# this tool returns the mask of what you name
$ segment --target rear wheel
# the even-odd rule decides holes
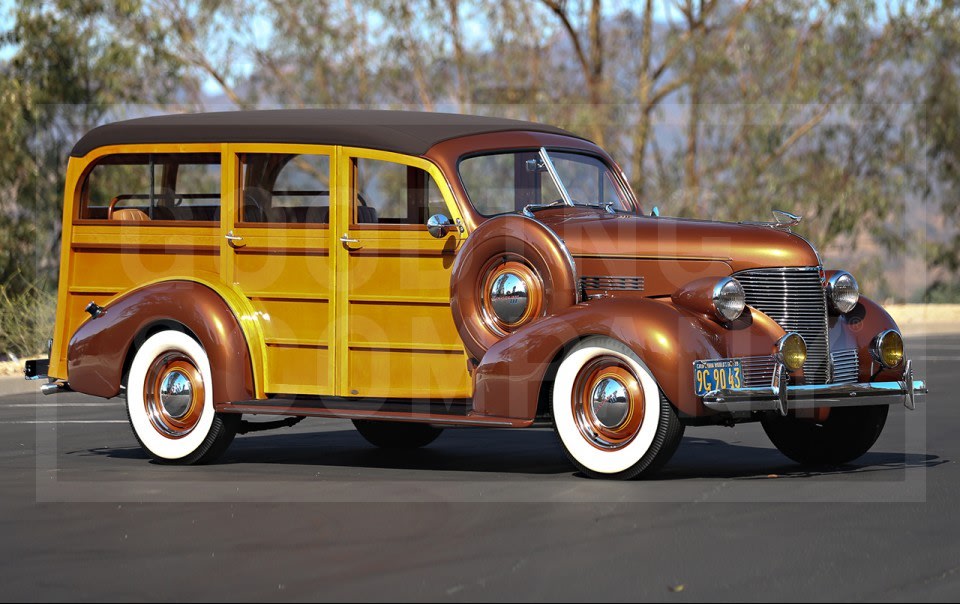
[[[660,393],[656,380],[636,354],[621,342],[608,337],[592,337],[584,340],[569,352],[559,366],[553,389],[552,410],[557,433],[569,457],[582,472],[592,477],[630,479],[652,475],[668,461],[681,441],[684,428],[669,402]]]
[[[135,436],[145,451],[157,460],[169,463],[184,464],[208,463],[219,457],[232,442],[241,417],[236,414],[217,414],[214,409],[212,395],[212,375],[208,358],[201,345],[183,332],[166,330],[152,336],[137,350],[128,375],[126,392],[128,417]]]
[[[400,422],[365,420],[353,420],[354,425],[358,431],[369,443],[381,448],[398,449],[412,449],[421,447],[431,444],[444,430],[427,424],[406,422]]]
[[[798,418],[792,415],[784,417],[773,413],[767,414],[762,421],[763,428],[773,443],[784,455],[801,464],[812,466],[829,466],[847,463],[864,455],[875,443],[883,429],[890,408],[886,405],[856,407],[836,407],[831,409],[827,418],[821,422],[811,419]]]

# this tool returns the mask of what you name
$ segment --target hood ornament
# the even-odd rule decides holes
[[[766,226],[780,230],[790,232],[792,227],[800,223],[802,219],[801,216],[782,210],[771,210],[774,217],[774,222],[768,222],[742,221],[740,224],[754,225],[759,226]]]
[[[773,210],[772,213],[776,222],[770,225],[776,228],[783,228],[788,230],[801,222],[802,218],[801,216],[781,210]]]

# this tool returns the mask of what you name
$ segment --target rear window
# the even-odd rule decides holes
[[[199,154],[129,154],[109,156],[99,160],[87,174],[81,189],[80,218],[95,220],[155,222],[219,222],[220,206],[220,155],[216,153]]]

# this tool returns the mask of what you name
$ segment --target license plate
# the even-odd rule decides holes
[[[743,380],[742,366],[740,360],[726,360],[699,360],[694,362],[694,383],[697,396],[703,396],[714,390],[737,388],[741,388]]]

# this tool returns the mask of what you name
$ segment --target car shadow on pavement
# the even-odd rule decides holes
[[[525,430],[465,429],[449,430],[428,447],[412,450],[379,449],[369,444],[353,429],[290,433],[276,432],[238,437],[217,465],[236,467],[243,464],[272,464],[401,470],[572,476],[582,476],[568,460],[552,430]],[[802,468],[771,447],[760,447],[700,437],[685,437],[674,457],[656,476],[654,480],[795,478],[873,473],[885,473],[883,479],[889,479],[889,473],[916,467],[932,467],[949,462],[935,455],[880,451],[870,452],[851,463],[836,467],[813,470]],[[88,453],[120,459],[148,459],[140,447],[94,449]]]
[[[759,447],[700,437],[685,437],[678,451],[664,469],[657,475],[658,479],[710,478],[729,479],[754,479],[815,477],[819,476],[898,472],[917,467],[931,468],[949,462],[932,453],[920,454],[891,451],[871,451],[849,463],[836,466],[817,468],[803,467],[787,458],[773,447]]]

